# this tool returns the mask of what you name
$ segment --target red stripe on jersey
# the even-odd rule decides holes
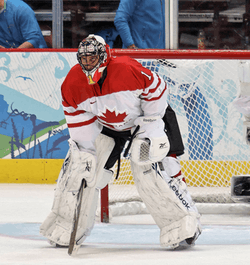
[[[70,103],[69,105],[64,99],[62,102],[62,105],[65,107],[70,107]]]
[[[145,93],[140,94],[144,97],[150,94],[150,93],[154,93],[158,88],[161,82],[161,80],[158,76],[158,82],[155,88],[154,89],[150,89],[148,93],[147,94]]]
[[[142,98],[143,100],[148,101],[154,101],[160,99],[166,90],[167,88],[166,84],[165,87],[165,88],[160,95],[160,96],[149,99],[145,98]]]
[[[88,125],[96,121],[97,119],[97,117],[93,117],[93,118],[89,120],[84,122],[74,123],[67,124],[69,128],[80,127]]]
[[[64,114],[68,116],[76,116],[80,114],[83,114],[87,111],[82,110],[78,110],[78,111],[71,113],[70,113],[66,111],[64,111]]]

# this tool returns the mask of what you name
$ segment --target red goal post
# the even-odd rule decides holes
[[[195,202],[203,209],[203,205],[210,206],[208,211],[226,211],[236,211],[237,206],[232,200],[230,194],[230,185],[231,177],[237,175],[250,175],[250,148],[243,140],[243,116],[235,108],[232,103],[239,93],[240,82],[239,75],[239,70],[243,64],[250,65],[250,51],[228,50],[156,50],[152,49],[142,50],[114,49],[110,51],[113,56],[129,56],[136,59],[144,66],[162,76],[168,85],[169,93],[169,103],[176,113],[185,146],[185,154],[179,158],[188,187]],[[101,191],[101,205],[100,209],[101,221],[108,222],[110,215],[135,214],[147,212],[136,190],[131,172],[129,160],[123,158],[118,180],[113,179],[107,187]]]

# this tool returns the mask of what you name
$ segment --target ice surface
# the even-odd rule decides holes
[[[12,264],[19,265],[71,265],[117,264],[156,265],[201,265],[205,264],[214,265],[220,264],[235,265],[249,265],[248,253],[250,248],[250,216],[246,215],[210,215],[202,216],[203,233],[197,241],[196,246],[187,250],[167,250],[160,247],[159,242],[159,230],[150,215],[112,217],[110,224],[102,224],[97,220],[94,228],[91,234],[86,240],[79,250],[76,256],[72,257],[68,255],[67,248],[55,248],[49,245],[45,238],[39,234],[39,227],[42,222],[50,211],[52,205],[54,185],[8,184],[0,184],[0,265]]]

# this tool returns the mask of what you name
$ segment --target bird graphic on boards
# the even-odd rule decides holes
[[[34,82],[32,79],[32,78],[24,76],[18,76],[15,78],[23,78],[24,81],[29,80],[33,81]]]

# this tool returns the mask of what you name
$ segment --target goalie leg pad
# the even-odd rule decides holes
[[[163,247],[171,246],[195,235],[196,231],[200,229],[200,222],[199,220],[200,216],[197,209],[192,200],[191,196],[187,190],[185,182],[182,181],[182,176],[175,178],[169,177],[163,169],[161,163],[156,163],[146,166],[139,166],[132,162],[131,165],[135,182],[138,192],[161,231],[160,242]]]
[[[81,183],[84,178],[87,182],[88,186],[95,186],[96,177],[95,179],[96,162],[96,158],[90,153],[84,152],[79,150],[75,142],[70,139],[69,144],[70,147],[67,155],[65,159],[61,170],[58,179],[58,188],[63,190],[65,189],[68,191],[77,192],[80,188]]]
[[[40,233],[46,237],[51,241],[59,245],[68,247],[73,224],[72,222],[76,203],[77,194],[73,194],[69,192],[66,194],[62,194],[61,202],[57,213],[52,211],[45,220],[42,224],[40,228]],[[81,210],[79,223],[77,231],[76,239],[85,239],[90,233],[93,227],[94,223],[95,214],[99,192],[96,188],[92,188],[86,187],[83,192],[82,202],[82,206]]]
[[[192,213],[189,215],[187,215],[171,224],[162,228],[160,232],[160,242],[162,247],[177,246],[178,246],[178,244],[186,239],[193,237],[196,233],[196,232],[200,230],[200,225],[197,221],[197,215]]]
[[[42,224],[40,228],[40,233],[46,237],[51,241],[59,245],[65,246],[69,245],[71,231],[72,231],[74,211],[77,203],[77,199],[78,191],[74,192],[65,188],[67,182],[64,178],[58,181],[54,197],[54,200],[51,212]],[[82,204],[79,222],[76,236],[77,244],[81,244],[90,233],[94,224],[98,198],[99,193],[99,189],[106,186],[112,176],[112,171],[104,170],[104,166],[114,146],[114,140],[104,135],[99,135],[96,143],[97,147],[97,156],[98,160],[95,185],[94,187],[86,187],[83,191]],[[60,174],[60,178],[66,175]]]

